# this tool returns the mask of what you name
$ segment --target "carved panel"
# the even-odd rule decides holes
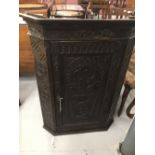
[[[39,25],[33,22],[30,22],[30,20],[28,26],[29,30],[28,34],[36,38],[40,39],[44,39],[43,33],[43,29],[42,26]]]
[[[104,110],[100,109],[102,103],[103,104],[107,104],[103,102],[103,99],[105,91],[105,87],[107,79],[108,71],[111,61],[111,55],[102,55],[98,54],[96,55],[91,55],[87,56],[83,55],[78,56],[74,55],[67,56],[62,56],[62,66],[64,66],[62,72],[63,70],[63,80],[65,92],[64,97],[64,108],[66,105],[66,108],[63,114],[67,117],[63,117],[65,122],[79,123],[85,121],[89,122],[90,120],[93,121],[98,122],[100,119],[98,114],[99,112]],[[107,117],[104,114],[103,115],[103,117]]]
[[[73,41],[78,40],[111,40],[111,38],[115,39],[126,39],[130,36],[131,38],[134,37],[134,28],[129,30],[128,31],[126,27],[119,30],[117,29],[113,29],[113,30],[106,28],[101,29],[103,30],[97,30],[97,28],[94,30],[65,30],[67,31],[62,30],[58,30],[56,31],[50,30],[50,34],[45,28],[44,33],[46,34],[45,39],[48,40],[65,40],[69,41],[69,40]],[[50,35],[51,34],[53,35]]]
[[[49,76],[47,62],[46,52],[43,40],[41,40],[38,38],[37,38],[30,36],[31,38],[31,44],[33,49],[33,53],[35,57],[35,60],[36,74],[38,86],[40,99],[42,111],[45,126],[47,126],[49,128],[54,128],[54,114],[50,112],[54,109],[52,109],[51,97],[51,93],[49,80]]]
[[[110,41],[107,40],[107,41],[75,41],[57,42],[51,42],[51,52],[56,55],[59,53],[60,54],[82,54],[86,55],[89,54],[102,53],[109,54],[115,52],[119,52],[118,50],[120,49],[122,45],[120,40]]]
[[[109,73],[110,69],[112,69],[111,65],[113,62],[116,63],[114,68],[118,68],[120,63],[121,57],[117,59],[118,60],[112,62],[114,56],[118,55],[118,57],[120,56],[118,52],[122,47],[119,41],[112,42],[110,41],[104,42],[100,41],[94,42],[90,41],[84,42],[80,42],[51,42],[50,52],[54,69],[55,85],[55,90],[58,97],[63,97],[62,114],[61,119],[62,117],[62,125],[67,126],[73,125],[77,125],[85,122],[86,124],[88,123],[95,124],[101,122],[101,120],[104,125],[104,121],[107,120],[108,115],[109,111],[109,100],[107,100],[107,94],[105,97],[105,93],[109,93],[111,96],[111,92],[108,92],[112,86],[109,83],[107,86],[107,81],[111,82],[113,85],[114,81],[110,81],[114,78]],[[114,74],[113,76],[117,76],[117,72],[112,70]],[[109,79],[109,74],[110,76],[111,79]]]

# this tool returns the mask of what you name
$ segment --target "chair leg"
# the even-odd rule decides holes
[[[125,104],[127,97],[131,89],[131,87],[129,85],[125,84],[125,89],[123,93],[122,100],[120,107],[118,111],[118,116],[120,116],[123,110],[123,108]]]
[[[135,97],[128,107],[126,111],[126,113],[129,118],[133,118],[134,116],[135,115],[130,113],[130,112],[133,107],[135,104]]]

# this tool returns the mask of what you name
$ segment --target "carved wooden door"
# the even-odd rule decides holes
[[[113,94],[118,74],[118,70],[120,66],[122,52],[120,52],[120,45],[118,41],[114,42],[106,41],[76,41],[72,42],[57,42],[50,44],[53,46],[51,47],[52,51],[51,54],[53,65],[55,84],[55,91],[57,102],[57,124],[60,130],[74,130],[86,129],[91,126],[91,128],[104,127],[109,115],[113,97]],[[118,49],[112,47],[116,47],[116,43],[118,48]]]

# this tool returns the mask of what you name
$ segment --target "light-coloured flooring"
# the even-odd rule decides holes
[[[59,136],[54,136],[48,132],[42,127],[43,125],[39,99],[37,86],[35,76],[21,76],[19,83],[20,87],[19,88],[20,92],[19,96],[22,103],[19,110],[20,126],[20,155],[117,155],[117,148],[119,143],[123,141],[125,137],[130,125],[132,120],[127,117],[124,110],[122,116],[118,117],[115,113],[114,121],[108,131],[93,132],[78,134],[63,135]],[[129,102],[133,99],[134,91],[132,91],[129,96],[126,103],[125,110]],[[121,96],[117,104],[119,105],[121,98]]]

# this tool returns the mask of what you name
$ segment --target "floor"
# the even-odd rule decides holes
[[[117,148],[119,143],[122,142],[125,137],[130,125],[132,120],[127,117],[124,110],[123,113],[119,118],[115,113],[114,122],[111,126],[108,131],[93,132],[89,133],[77,134],[65,135],[57,136],[53,136],[42,127],[43,125],[41,112],[39,99],[36,81],[35,76],[27,76],[23,75],[25,76],[20,76],[19,85],[20,94],[19,94],[22,105],[21,105],[19,110],[20,126],[20,155],[118,155]],[[124,109],[126,108],[129,103],[133,98],[134,94],[134,91],[132,91],[127,99],[127,102]],[[121,96],[118,102],[118,107],[121,100]]]

